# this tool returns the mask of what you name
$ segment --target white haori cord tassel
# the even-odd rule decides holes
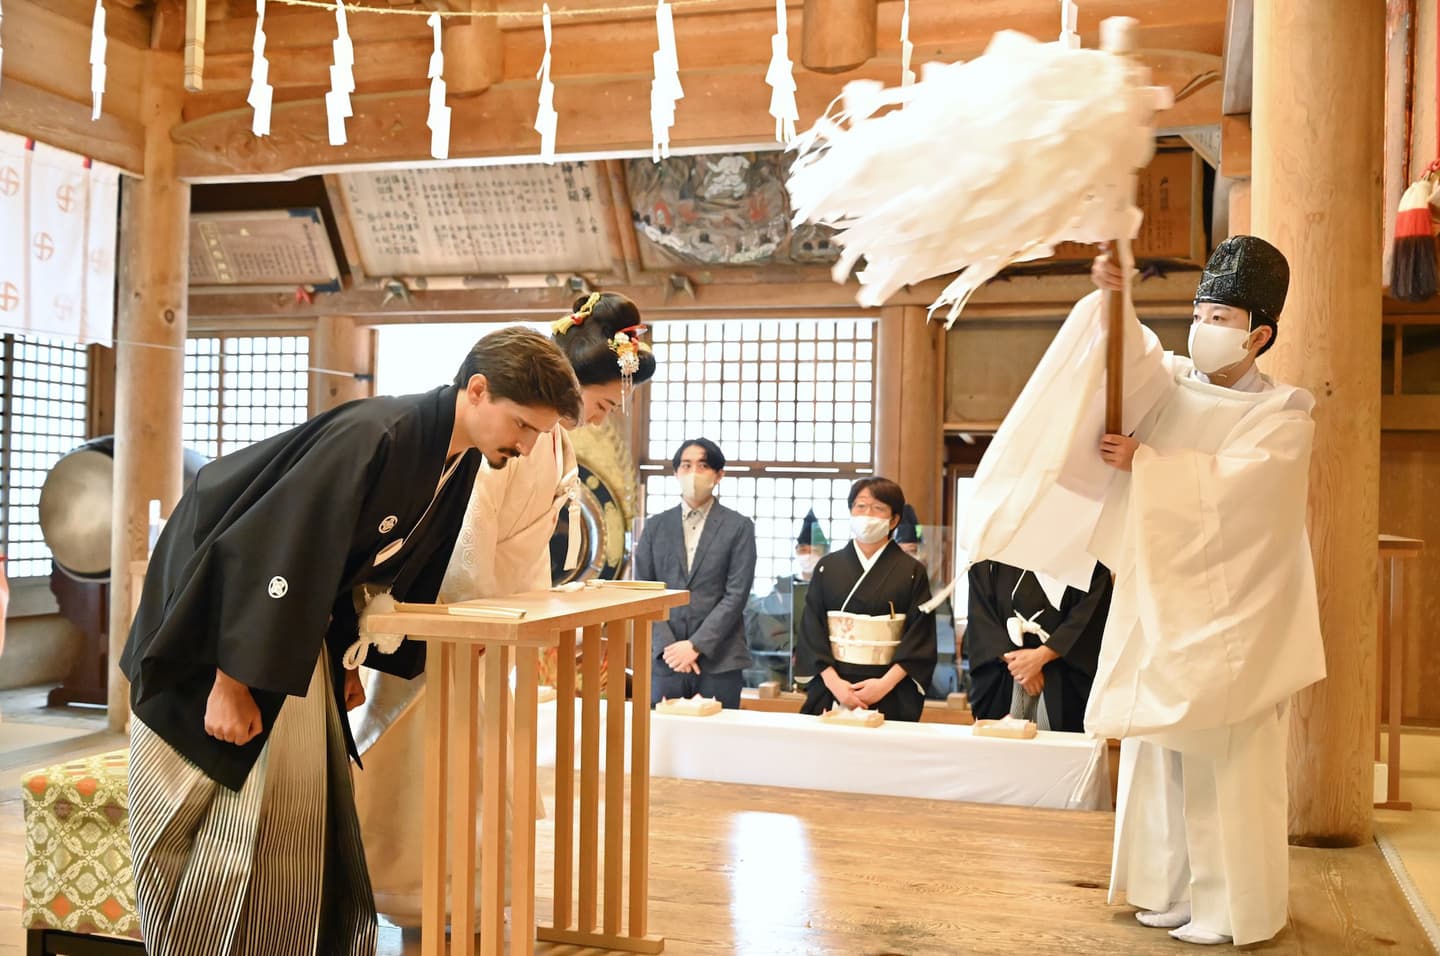
[[[358,637],[347,649],[343,657],[344,666],[350,670],[356,670],[365,660],[370,648],[374,647],[382,653],[393,654],[404,640],[405,635],[375,632],[369,628],[369,619],[372,614],[394,613],[395,603],[392,595],[387,591],[371,596],[367,595],[366,605],[359,618],[358,625]]]
[[[654,72],[651,101],[652,144],[652,160],[657,163],[670,155],[670,130],[675,124],[675,105],[684,95],[678,72],[678,62],[672,12],[664,0],[658,0],[656,10],[658,48],[653,56]]]
[[[273,97],[273,87],[268,81],[268,61],[265,55],[266,39],[264,24],[266,0],[256,0],[257,19],[252,47],[253,53],[251,85],[246,101],[253,108],[252,133],[256,136],[267,136],[270,132]]]
[[[106,88],[107,70],[106,64],[107,40],[105,31],[106,25],[106,15],[103,5],[103,0],[96,0],[95,9],[92,25],[92,39],[89,60],[91,66],[92,122],[101,117],[103,97]]]
[[[776,0],[777,18],[777,31],[772,37],[772,56],[765,80],[772,90],[769,112],[776,121],[776,141],[788,144],[795,140],[798,115],[795,94],[797,88],[793,73],[793,64],[788,55],[788,39],[785,0]]]
[[[542,23],[545,47],[542,63],[537,75],[540,85],[537,117],[533,128],[541,135],[540,161],[553,165],[555,161],[555,150],[558,115],[554,107],[554,87],[550,74],[552,59],[552,26],[550,10],[547,2],[542,9]]]
[[[337,0],[335,11],[337,35],[332,44],[334,60],[330,70],[332,87],[325,97],[328,124],[329,141],[332,146],[346,145],[347,140],[345,120],[353,115],[350,95],[355,89],[353,69],[354,63],[354,51],[348,28],[343,0]]]
[[[1008,635],[1012,644],[1018,648],[1024,648],[1024,635],[1029,634],[1037,636],[1042,645],[1047,644],[1051,635],[1035,621],[1041,612],[1037,611],[1031,618],[1027,619],[1018,612],[1012,617],[1006,621]]]
[[[442,22],[438,14],[432,14],[426,19],[433,32],[433,50],[430,60],[427,74],[431,82],[427,125],[431,131],[431,154],[434,159],[448,159],[451,122],[451,108],[446,105],[446,84],[443,78],[444,60],[442,45]]]

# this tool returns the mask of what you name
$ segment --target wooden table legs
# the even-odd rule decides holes
[[[502,953],[533,954],[537,694],[537,648],[434,641],[429,648],[427,662],[425,785],[422,879],[422,956],[474,956],[477,946],[482,956],[498,956]],[[505,933],[507,805],[513,809],[510,887],[512,922],[518,928],[508,948]],[[517,669],[513,770],[508,752],[511,735],[509,676],[512,659]],[[476,926],[477,796],[479,805],[479,920]],[[484,762],[475,759],[483,710]],[[484,649],[484,687],[481,695],[479,666]],[[446,939],[447,911],[452,931]]]
[[[427,647],[425,716],[426,724],[426,748],[424,766],[424,808],[422,858],[422,956],[444,956],[447,950],[445,931],[448,869],[446,853],[448,756],[447,752],[453,645],[436,642]]]
[[[665,939],[647,935],[650,717],[650,618],[611,622],[605,714],[605,743],[603,867],[599,812],[601,788],[601,701],[599,684],[601,629],[585,627],[582,638],[580,781],[578,868],[572,877],[572,835],[575,825],[571,783],[576,766],[573,744],[573,683],[567,687],[565,663],[573,659],[574,633],[560,635],[561,678],[557,688],[556,804],[555,811],[555,904],[552,925],[538,929],[539,940],[639,953],[662,953]],[[631,652],[633,676],[630,736],[628,883],[626,860],[624,665],[627,646]],[[578,914],[572,931],[570,903],[572,885],[578,888]],[[628,902],[628,930],[621,924]],[[603,912],[597,891],[603,884]]]
[[[428,648],[422,879],[422,956],[472,956],[510,953],[533,956],[536,940],[640,953],[662,953],[665,940],[647,934],[650,725],[650,618],[611,622],[608,683],[604,711],[604,825],[601,839],[601,626],[585,627],[581,633],[583,651],[578,840],[574,804],[574,716],[576,631],[560,633],[556,767],[554,916],[551,926],[535,930],[535,839],[538,647],[432,640]],[[625,650],[632,651],[635,702],[628,721],[631,755],[627,844],[626,781]],[[510,844],[509,884],[512,933],[505,945],[506,843]],[[479,812],[479,913],[476,921],[477,801]],[[515,670],[513,732],[509,680],[512,663]],[[483,761],[475,759],[483,722]],[[572,897],[578,889],[578,911],[572,923]]]
[[[1385,717],[1387,743],[1385,758],[1387,766],[1386,801],[1375,804],[1378,809],[1412,810],[1411,802],[1400,800],[1400,756],[1403,707],[1403,629],[1404,573],[1398,557],[1382,555],[1381,564],[1379,658],[1381,662],[1382,688],[1381,712]],[[1379,755],[1379,726],[1377,722],[1377,759]]]

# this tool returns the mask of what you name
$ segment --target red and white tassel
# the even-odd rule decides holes
[[[1429,202],[1433,189],[1427,178],[1410,184],[1403,195],[1396,219],[1390,282],[1391,294],[1398,299],[1415,302],[1427,300],[1437,293],[1437,255]]]

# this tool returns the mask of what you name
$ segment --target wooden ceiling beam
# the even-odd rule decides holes
[[[1035,36],[1047,37],[1056,30],[1053,1],[1024,0],[1019,3],[951,3],[947,0],[914,0],[912,35],[915,61],[965,59],[979,54],[997,30],[1030,28]],[[770,63],[770,35],[775,32],[775,5],[748,0],[675,14],[675,39],[682,70]],[[634,20],[567,19],[556,17],[552,66],[556,78],[597,78],[628,73],[651,76],[655,39],[654,26],[639,30]],[[423,79],[431,50],[431,34],[422,17],[353,15],[348,21],[356,49],[356,81],[363,90],[366,82],[397,78]],[[309,9],[285,15],[266,13],[266,53],[271,61],[271,81],[278,90],[293,85],[328,85],[331,40],[336,32],[332,14]],[[1223,44],[1224,0],[1198,0],[1184,5],[1166,0],[1140,26],[1140,49],[1181,50],[1218,55]],[[215,91],[248,89],[255,18],[237,16],[206,39],[207,66],[215,62]],[[523,28],[521,20],[502,19],[504,69],[499,81],[532,79],[545,49],[538,22],[531,17]],[[893,59],[899,80],[900,40],[900,3],[882,3],[876,57]],[[789,17],[792,52],[798,55],[801,11],[797,5]],[[995,14],[996,7],[1023,7],[1032,13]],[[1100,21],[1085,20],[1093,33]]]
[[[31,0],[7,0],[5,7],[5,36],[4,77],[0,89],[0,128],[135,172],[142,167],[144,131],[139,121],[139,98],[142,61],[149,34],[149,20],[138,12],[119,7],[107,17],[109,41],[107,51],[107,85],[101,118],[92,122],[90,80],[88,65],[93,7],[64,0],[42,3]]]
[[[428,92],[422,88],[399,92],[355,95],[348,145],[334,148],[327,143],[324,101],[319,95],[301,102],[276,102],[270,137],[256,138],[250,134],[251,111],[242,107],[184,123],[174,130],[180,176],[191,181],[228,181],[334,171],[359,164],[410,164],[428,162]],[[671,136],[672,148],[723,148],[772,143],[774,131],[763,65],[681,73],[686,92]],[[557,149],[562,154],[593,157],[602,153],[649,151],[651,138],[648,104],[651,79],[648,75],[556,81],[555,104],[560,113]],[[453,101],[451,160],[530,156],[538,152],[538,137],[533,128],[539,86],[533,81],[498,84],[481,96]],[[892,80],[894,64],[874,62],[843,76],[826,76],[797,70],[797,102],[802,118],[819,116],[850,79]],[[1161,131],[1219,123],[1220,85],[1212,83],[1158,116]],[[1191,55],[1162,54],[1151,63],[1154,81],[1180,90],[1206,65]]]
[[[0,128],[63,149],[109,164],[138,175],[143,167],[145,128],[133,119],[124,118],[107,109],[97,121],[91,121],[91,107],[32,85],[23,80],[6,75],[0,97]],[[108,108],[113,103],[108,93],[105,101]]]
[[[573,295],[564,288],[478,289],[415,291],[406,302],[386,302],[381,289],[348,289],[339,293],[317,295],[312,304],[297,303],[293,295],[265,292],[195,293],[190,295],[188,315],[191,328],[235,327],[270,321],[303,321],[331,315],[346,315],[363,324],[498,320],[513,321],[553,317],[571,307]],[[768,268],[729,274],[728,270],[682,270],[688,275],[707,274],[716,281],[696,281],[694,298],[670,294],[662,281],[604,287],[634,299],[647,320],[684,317],[695,312],[726,310],[731,316],[746,313],[772,317],[778,309],[819,309],[831,317],[879,313],[856,305],[856,284],[828,282],[825,268],[796,269]],[[1058,321],[1078,299],[1094,290],[1088,275],[1018,275],[980,288],[961,315],[960,323],[1003,317]],[[1134,295],[1139,313],[1148,318],[1172,313],[1189,317],[1195,282],[1194,272],[1178,272],[1136,284]],[[928,306],[947,282],[938,278],[900,290],[888,305]],[[644,278],[663,278],[663,274],[649,273]]]

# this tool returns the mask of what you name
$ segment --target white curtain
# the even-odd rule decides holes
[[[116,239],[119,172],[116,168],[0,131],[0,327],[8,331],[108,344],[111,340],[115,306]]]

